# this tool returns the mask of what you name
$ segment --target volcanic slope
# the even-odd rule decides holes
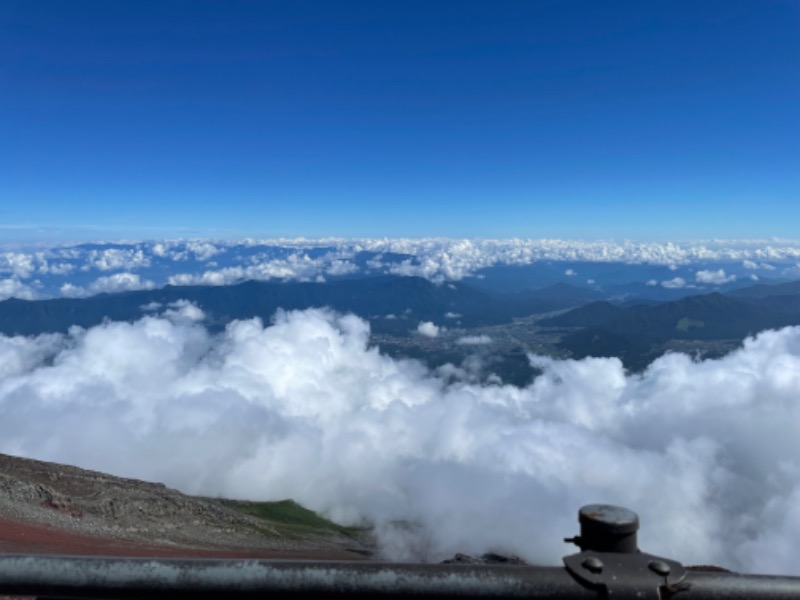
[[[247,502],[187,496],[162,484],[117,477],[76,467],[0,454],[0,552],[54,554],[146,556],[233,557],[353,560],[369,557],[373,550],[372,538],[367,530],[340,527],[291,502]]]

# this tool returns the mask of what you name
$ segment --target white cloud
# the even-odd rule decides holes
[[[775,270],[776,267],[768,263],[757,263],[751,260],[745,260],[742,262],[742,266],[747,269],[753,270],[757,269],[770,270]]]
[[[461,317],[462,316],[460,313],[456,313],[448,311],[444,314],[445,318],[452,319],[456,319]]]
[[[437,337],[439,334],[440,328],[431,322],[420,322],[417,328],[417,332],[424,336],[431,337]]]
[[[492,340],[488,335],[476,335],[474,336],[464,336],[458,339],[456,343],[463,345],[483,345],[490,344]]]
[[[59,334],[47,334],[28,338],[19,336],[15,337],[0,336],[0,386],[12,378],[19,376],[25,376],[45,362],[52,359],[62,348],[63,336]],[[4,406],[0,401],[0,407]]]
[[[359,271],[359,267],[350,261],[342,260],[334,260],[326,270],[326,274],[334,276],[357,273]]]
[[[147,256],[141,248],[110,248],[102,250],[91,250],[85,260],[85,264],[84,269],[94,268],[102,271],[117,270],[126,270],[130,271],[140,268],[150,266],[151,259]]]
[[[720,285],[731,282],[736,281],[736,275],[731,275],[727,276],[723,268],[716,271],[704,270],[696,272],[695,276],[697,282],[704,284]]]
[[[123,273],[118,273],[108,276],[100,277],[90,284],[89,289],[89,293],[94,293],[109,292],[107,293],[147,289],[153,289],[155,286],[154,282],[142,279],[138,274],[125,272]]]
[[[187,273],[182,273],[170,276],[168,279],[168,283],[175,286],[190,285],[210,285],[217,286],[233,284],[245,280],[245,270],[240,267],[231,267],[215,271],[206,271],[200,275],[195,275]]]
[[[62,262],[63,263],[50,264],[46,264],[40,267],[40,272],[55,275],[67,275],[72,272],[76,270],[76,266],[70,263]]]
[[[357,272],[357,266],[345,260],[340,259],[337,255],[327,255],[314,259],[310,258],[306,253],[295,253],[283,258],[275,259],[255,256],[251,259],[252,263],[246,266],[227,267],[216,270],[207,270],[199,275],[188,273],[181,273],[170,276],[168,280],[171,285],[227,285],[247,280],[269,280],[273,279],[307,281],[317,280],[325,273],[331,275],[342,275]]]
[[[196,259],[202,261],[207,261],[212,257],[224,251],[210,242],[196,241],[194,242],[190,242],[186,244],[186,249],[195,254]]]
[[[734,263],[745,268],[776,269],[800,261],[800,240],[717,240],[680,243],[645,243],[541,239],[459,239],[437,238],[409,239],[298,239],[220,241],[205,240],[122,243],[105,246],[89,245],[59,246],[0,252],[0,276],[12,276],[23,280],[36,274],[42,276],[41,296],[55,296],[63,284],[86,288],[82,274],[92,270],[133,273],[153,281],[155,285],[226,285],[250,279],[259,280],[314,281],[321,277],[357,274],[361,271],[423,277],[435,282],[458,280],[470,276],[482,277],[481,269],[497,265],[528,265],[539,262],[591,262],[663,265],[675,271],[680,266],[696,264],[703,270],[707,264]],[[374,257],[366,257],[365,268],[352,259],[360,252],[376,253]],[[791,277],[794,271],[782,271],[781,276]],[[565,267],[565,274],[574,274],[577,270]]]
[[[652,280],[647,281],[646,285],[651,286],[656,286],[658,285],[658,281],[654,279],[650,279]]]
[[[686,282],[683,278],[679,277],[675,277],[674,279],[662,281],[661,284],[664,287],[670,289],[674,289],[686,287]]]
[[[74,285],[70,283],[64,283],[59,289],[61,296],[68,298],[77,298],[84,297],[89,295],[88,291],[82,287]]]
[[[0,254],[0,273],[9,273],[20,279],[29,278],[36,269],[35,255],[18,252],[4,252]]]
[[[200,322],[205,318],[205,314],[199,307],[185,299],[183,299],[169,304],[169,308],[162,315],[174,321],[181,321]],[[157,304],[152,302],[150,305]]]
[[[576,511],[581,505],[599,500],[631,507],[641,516],[640,548],[690,564],[709,563],[752,572],[800,573],[791,549],[800,535],[800,438],[795,434],[800,411],[800,327],[764,332],[724,359],[697,362],[679,353],[661,357],[640,376],[627,376],[619,359],[559,360],[531,357],[543,373],[528,388],[478,384],[437,375],[415,362],[388,359],[370,345],[368,324],[358,318],[314,310],[278,314],[267,328],[258,319],[235,322],[216,337],[194,320],[147,316],[134,323],[110,323],[62,336],[0,339],[0,451],[57,461],[166,483],[192,493],[259,499],[293,498],[342,522],[375,522],[385,551],[395,558],[439,560],[456,552],[510,551],[538,563],[558,565],[565,549],[561,538],[577,533]],[[414,526],[397,528],[398,520]]]
[[[10,298],[15,298],[29,300],[37,299],[37,294],[33,288],[23,283],[15,277],[10,277],[12,278],[0,279],[0,300],[4,300]]]
[[[570,276],[574,276],[578,274],[572,269],[568,269],[565,271],[565,275]]]

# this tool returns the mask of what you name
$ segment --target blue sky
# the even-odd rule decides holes
[[[707,238],[798,237],[800,182],[800,6],[796,1],[486,1],[327,2],[159,1],[119,2],[5,0],[0,6],[0,236],[8,240],[274,236],[432,236],[675,240]]]

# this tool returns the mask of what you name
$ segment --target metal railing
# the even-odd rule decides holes
[[[639,517],[626,509],[605,505],[587,505],[580,510],[581,534],[568,540],[579,546],[580,552],[564,557],[564,567],[538,567],[525,565],[421,564],[399,564],[395,563],[185,559],[107,558],[24,555],[0,555],[0,595],[23,595],[44,598],[161,598],[249,596],[290,597],[294,596],[315,597],[454,598],[516,598],[576,600],[593,598],[655,600],[678,596],[685,599],[800,600],[800,577],[766,576],[688,570],[678,562],[639,551],[636,544]]]

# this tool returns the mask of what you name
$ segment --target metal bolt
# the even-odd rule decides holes
[[[661,576],[666,577],[670,574],[670,566],[663,561],[659,560],[656,560],[649,562],[648,567],[651,571]]]
[[[593,573],[600,573],[603,568],[603,564],[601,560],[596,557],[588,557],[582,561],[581,565],[586,569]]]

